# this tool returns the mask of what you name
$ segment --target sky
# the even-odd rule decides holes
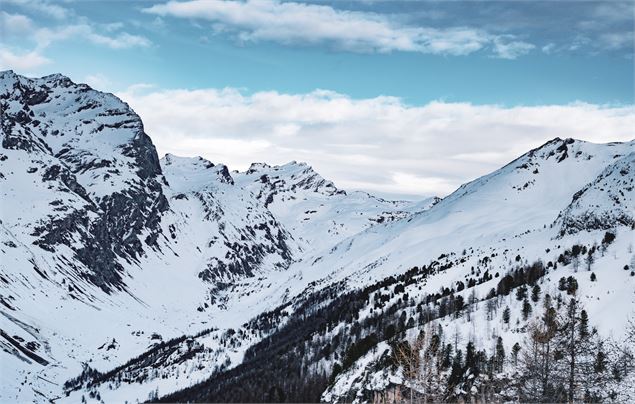
[[[621,141],[635,139],[635,110],[633,69],[635,1],[374,1],[182,0],[176,1],[4,0],[0,1],[0,68],[35,77],[58,72],[98,89],[117,94],[140,115],[160,154],[197,155],[242,171],[255,161],[280,164],[293,160],[305,161],[340,188],[365,190],[386,197],[414,199],[432,195],[445,196],[461,184],[493,170],[553,137],[572,137],[595,142]]]

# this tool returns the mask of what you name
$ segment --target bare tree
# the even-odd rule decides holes
[[[404,341],[397,346],[396,351],[396,355],[397,361],[402,368],[404,376],[410,385],[410,402],[415,402],[415,392],[420,396],[424,403],[434,400],[435,395],[433,390],[440,384],[440,380],[435,379],[440,375],[436,372],[435,359],[441,348],[440,337],[433,332],[429,322],[413,342]]]

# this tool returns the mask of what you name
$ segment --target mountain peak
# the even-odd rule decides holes
[[[263,169],[267,169],[271,168],[271,166],[265,163],[259,162],[253,162],[255,163],[251,163],[250,167],[247,169],[246,174],[251,174]]]
[[[15,78],[19,76],[13,71],[13,70],[9,69],[10,70],[6,70],[0,71],[0,80],[6,80],[4,79]]]
[[[67,85],[75,84],[69,77],[59,73],[55,73],[42,77],[42,80],[46,82],[59,84],[63,83]]]
[[[160,161],[163,172],[172,189],[178,192],[182,192],[199,191],[203,189],[217,185],[219,183],[224,183],[233,185],[234,181],[226,165],[220,164],[216,165],[210,161],[200,156],[192,157],[182,157],[167,153]]]
[[[208,160],[200,156],[191,157],[187,157],[177,156],[167,152],[161,160],[161,164],[166,166],[173,165],[187,165],[196,166],[200,168],[207,169],[211,168],[215,166],[215,164]]]
[[[262,163],[253,163],[242,175],[248,183],[257,183],[262,190],[257,193],[261,196],[266,195],[267,204],[271,202],[275,194],[302,191],[317,192],[328,196],[346,192],[337,189],[331,181],[325,179],[306,163],[302,162],[292,161],[285,164],[272,166]]]

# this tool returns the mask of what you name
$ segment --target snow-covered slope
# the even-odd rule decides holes
[[[228,167],[205,160],[167,155],[160,161],[140,119],[123,101],[57,75],[32,80],[9,72],[0,72],[0,107],[2,111],[2,148],[0,152],[0,339],[1,380],[0,401],[77,401],[100,398],[107,402],[140,401],[173,392],[172,399],[228,400],[232,382],[279,363],[280,358],[293,358],[289,384],[297,374],[325,376],[312,385],[328,401],[349,400],[349,393],[368,392],[387,371],[380,358],[396,337],[376,330],[376,351],[329,382],[334,365],[343,362],[351,345],[370,335],[369,323],[382,327],[405,316],[419,318],[424,302],[451,289],[469,301],[468,290],[482,303],[505,273],[540,260],[549,268],[539,277],[544,290],[554,290],[561,276],[577,276],[592,320],[604,334],[622,335],[635,288],[629,269],[633,264],[635,143],[594,144],[570,139],[554,139],[496,171],[464,185],[442,200],[434,198],[414,202],[389,201],[361,192],[343,192],[303,162],[278,166],[255,163],[245,172],[230,172]],[[448,329],[489,326],[442,316],[437,321]],[[577,272],[585,264],[599,274],[593,284]],[[492,345],[492,336],[475,332],[480,347]],[[574,248],[585,247],[593,258],[581,261]],[[521,337],[506,329],[506,349]],[[520,304],[510,303],[514,316],[519,316]],[[402,382],[397,371],[389,380]],[[314,392],[297,400],[319,397]],[[613,316],[601,316],[609,307]],[[278,373],[263,373],[262,380]],[[199,386],[176,393],[199,382]]]
[[[177,241],[184,238],[189,242],[197,243],[197,249],[204,251],[206,266],[199,274],[200,279],[227,282],[237,278],[254,276],[258,268],[283,270],[287,268],[293,256],[297,254],[297,248],[291,235],[278,223],[273,215],[246,190],[235,184],[226,166],[214,164],[201,158],[183,158],[167,155],[160,161],[169,185],[168,192],[170,199],[170,205],[178,220],[169,225],[171,236]]]
[[[591,227],[587,230],[613,228],[617,226],[631,226],[629,220],[616,221],[615,217],[629,216],[622,212],[632,205],[628,187],[621,189],[632,181],[632,170],[623,167],[632,163],[632,157],[626,157],[635,147],[635,142],[619,144],[598,145],[580,141],[555,139],[539,148],[531,151],[497,171],[464,185],[428,210],[405,219],[376,226],[343,240],[326,253],[316,256],[311,267],[313,272],[326,273],[337,267],[341,278],[371,272],[375,278],[399,273],[409,268],[431,260],[444,253],[454,252],[459,254],[465,249],[489,248],[493,247],[518,251],[530,248],[537,259],[544,255],[543,245],[547,248],[559,233],[553,224],[562,211],[567,209],[574,196],[599,176],[609,183],[607,187],[588,185],[592,188],[603,189],[602,194],[623,195],[624,203],[613,202],[592,209],[597,212],[606,211],[604,224]]]

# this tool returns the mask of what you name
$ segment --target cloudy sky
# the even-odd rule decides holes
[[[486,173],[553,137],[574,137],[597,142],[635,139],[635,120],[633,67],[635,2],[631,1],[375,1],[371,0],[320,2],[264,0],[228,1],[198,0],[188,1],[2,0],[0,7],[0,67],[33,77],[58,72],[102,90],[113,92],[130,104],[141,116],[160,153],[201,156],[243,170],[254,160],[278,164],[292,160],[305,161],[342,188],[366,190],[386,196],[414,198],[431,195],[445,195],[462,183]]]

